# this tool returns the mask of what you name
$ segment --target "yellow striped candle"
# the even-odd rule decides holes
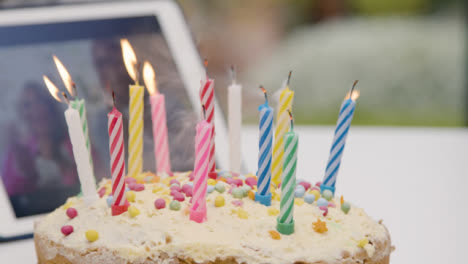
[[[277,185],[281,182],[281,178],[283,166],[284,144],[284,135],[288,132],[290,120],[288,110],[292,110],[292,105],[294,96],[294,92],[290,90],[289,85],[291,75],[291,71],[288,77],[288,81],[285,89],[281,93],[279,102],[276,122],[274,147],[273,148],[272,175],[272,179],[273,183]]]
[[[122,39],[121,42],[122,52],[126,69],[130,76],[135,82],[135,84],[129,86],[129,118],[128,161],[128,176],[135,177],[139,175],[142,171],[143,161],[143,133],[144,123],[143,119],[144,93],[144,87],[138,84],[138,66],[137,59],[132,47],[127,39]]]

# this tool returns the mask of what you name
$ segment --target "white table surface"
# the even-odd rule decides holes
[[[423,263],[428,264],[451,263],[466,263],[464,254],[468,247],[466,241],[468,234],[468,206],[463,204],[468,202],[465,190],[468,185],[468,173],[465,167],[468,163],[468,129],[398,128],[353,127],[350,132],[337,184],[337,194],[344,194],[345,198],[365,209],[374,219],[383,219],[391,234],[396,250],[392,255],[391,263]],[[299,178],[315,181],[321,180],[327,159],[333,131],[333,127],[296,127],[300,135],[298,169],[297,173]],[[0,263],[37,263],[32,240],[0,244]],[[256,170],[258,130],[254,127],[245,127],[242,141],[242,145],[246,163],[252,172]]]

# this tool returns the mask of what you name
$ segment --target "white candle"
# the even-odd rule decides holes
[[[230,171],[240,173],[241,167],[241,151],[240,147],[241,143],[241,137],[242,115],[241,107],[242,105],[242,86],[234,81],[228,88],[228,109],[229,131],[229,143],[230,165]]]
[[[96,185],[91,165],[89,161],[90,159],[89,152],[86,146],[86,142],[81,125],[81,121],[79,113],[76,109],[71,108],[69,104],[68,108],[65,112],[65,118],[67,123],[69,134],[70,139],[73,147],[73,152],[80,182],[84,199],[87,204],[89,204],[97,200]]]

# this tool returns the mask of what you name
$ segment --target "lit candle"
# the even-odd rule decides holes
[[[125,155],[123,133],[123,127],[122,114],[115,108],[115,95],[113,91],[112,94],[114,103],[113,108],[108,114],[108,127],[109,139],[110,163],[112,178],[112,193],[113,197],[112,206],[112,216],[119,215],[127,211],[129,205],[125,195]]]
[[[282,180],[281,178],[283,165],[284,143],[284,136],[288,129],[289,121],[288,114],[288,110],[292,110],[292,105],[294,94],[294,92],[290,90],[289,85],[291,76],[291,72],[289,72],[287,84],[285,89],[281,92],[280,97],[278,108],[276,121],[275,136],[275,140],[273,150],[272,173],[272,180],[277,186]]]
[[[190,210],[190,220],[200,223],[206,221],[206,196],[209,165],[210,149],[212,138],[213,125],[206,120],[206,114],[205,119],[199,122],[196,127],[195,150],[194,178],[193,193],[192,206]],[[203,105],[203,111],[205,108]]]
[[[341,106],[333,140],[327,165],[324,179],[321,186],[321,191],[330,190],[333,194],[335,191],[335,186],[338,173],[345,145],[348,132],[351,124],[355,109],[356,104],[356,100],[359,96],[359,91],[354,89],[358,81],[356,80],[353,85],[350,91],[347,95]]]
[[[292,115],[289,111],[290,121],[290,131],[285,134],[284,139],[284,161],[282,175],[283,179],[281,187],[280,213],[277,219],[277,230],[281,233],[287,235],[294,233],[294,217],[293,219],[294,204],[296,181],[297,152],[298,148],[298,135],[294,132]]]
[[[154,149],[157,171],[160,173],[171,174],[171,169],[170,156],[168,140],[168,135],[166,117],[165,96],[158,91],[154,70],[150,63],[146,61],[143,67],[143,76],[146,88],[148,89],[150,96],[151,109],[153,129]]]
[[[128,149],[129,153],[128,158],[128,176],[135,177],[142,172],[143,160],[143,135],[144,123],[143,119],[144,103],[144,87],[139,85],[138,68],[137,59],[132,47],[127,39],[122,39],[121,44],[124,61],[127,71],[130,76],[135,82],[135,84],[129,86],[130,99],[129,100],[129,132]]]
[[[53,59],[63,82],[71,97],[72,97],[70,101],[70,106],[78,111],[80,116],[81,126],[82,127],[86,142],[86,146],[88,150],[90,158],[91,167],[93,167],[93,162],[92,157],[91,146],[89,136],[89,131],[86,113],[85,100],[83,99],[78,99],[77,96],[76,86],[70,75],[65,67],[59,59],[53,54]]]
[[[65,112],[65,117],[68,128],[69,135],[72,145],[73,152],[82,191],[84,200],[87,204],[90,204],[97,200],[98,196],[97,196],[95,180],[89,158],[90,160],[89,152],[86,147],[86,140],[82,129],[80,116],[78,111],[70,106],[68,99],[65,93],[62,93],[62,99],[58,89],[46,76],[43,76],[44,81],[51,94],[57,101],[62,102],[65,100],[68,104],[68,108]]]
[[[215,107],[214,100],[214,80],[209,78],[207,73],[206,75],[206,79],[201,81],[200,98],[201,104],[205,106],[206,117],[206,121],[213,125],[213,130],[211,134],[212,137],[210,149],[209,164],[209,172],[215,172],[216,167],[215,160],[215,137],[214,114]],[[204,64],[206,70],[208,63],[205,58]]]
[[[230,171],[240,173],[241,167],[241,137],[242,115],[241,107],[242,105],[242,86],[236,82],[235,70],[233,66],[231,68],[232,78],[232,82],[228,89],[228,109],[229,131]]]
[[[265,97],[265,103],[259,106],[260,118],[259,128],[260,132],[259,137],[259,146],[258,169],[257,176],[258,174],[258,190],[255,195],[255,200],[266,206],[271,206],[271,198],[272,196],[270,192],[271,172],[272,148],[273,132],[272,128],[273,124],[273,110],[268,104],[268,99],[267,94],[265,89],[261,86],[263,92]]]

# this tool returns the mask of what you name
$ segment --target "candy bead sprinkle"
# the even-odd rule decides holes
[[[176,200],[174,200],[170,202],[169,207],[171,210],[178,211],[180,210],[181,206],[180,202]]]
[[[271,238],[275,240],[279,240],[281,239],[281,235],[275,230],[271,230],[267,231],[269,232]]]
[[[71,207],[67,209],[66,212],[67,216],[71,219],[75,218],[78,214],[77,210],[75,208]]]
[[[210,185],[208,185],[207,188],[207,193],[212,193],[214,190],[215,189],[214,186]]]
[[[341,206],[341,210],[346,214],[348,214],[349,211],[351,207],[350,203],[345,201],[346,202],[343,202]]]
[[[322,194],[322,197],[326,199],[328,201],[330,201],[333,197],[333,193],[329,190],[324,190]]]
[[[322,207],[322,206],[326,207],[328,206],[328,202],[327,200],[323,198],[319,198],[317,201],[317,206]]]
[[[156,199],[154,203],[156,209],[162,209],[166,207],[166,201],[164,199],[158,198],[160,199]]]
[[[313,223],[313,227],[314,231],[316,231],[318,233],[324,233],[328,231],[328,229],[326,223],[327,222],[324,222],[319,219],[317,219],[317,221]]]
[[[129,191],[125,193],[126,197],[129,202],[135,202],[135,198],[136,196],[134,191]]]
[[[308,203],[308,204],[312,204],[315,200],[315,198],[314,194],[306,194],[304,197],[304,201]]]
[[[111,195],[109,195],[106,199],[107,206],[110,207],[112,206],[113,200],[113,196]]]
[[[311,195],[312,193],[315,197],[316,202],[320,197],[320,192],[317,190],[312,190],[310,193]]]
[[[215,199],[215,207],[223,207],[225,204],[225,200],[224,196],[220,195],[218,195]]]
[[[225,191],[225,187],[223,183],[222,182],[218,182],[217,184],[216,182],[215,189],[216,191],[220,193],[223,193]]]
[[[99,239],[99,233],[97,231],[90,229],[92,230],[87,230],[85,233],[85,235],[86,239],[90,242],[94,242]]]
[[[73,226],[69,225],[66,225],[61,228],[61,232],[66,236],[71,235],[69,234],[73,233],[74,229]]]
[[[363,248],[369,243],[368,239],[366,238],[361,239],[358,243],[358,247]]]
[[[131,218],[133,218],[139,215],[140,213],[139,209],[134,206],[130,206],[128,209],[129,214]]]
[[[297,185],[295,191],[295,197],[300,198],[302,198],[304,196],[305,192],[305,188],[301,185]]]
[[[232,195],[236,198],[240,199],[244,197],[244,190],[243,192],[242,188],[237,187],[232,190]]]

